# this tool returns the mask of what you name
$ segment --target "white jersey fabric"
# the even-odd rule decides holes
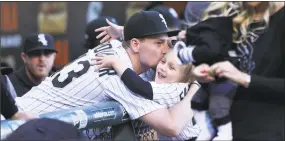
[[[160,108],[166,108],[178,102],[184,97],[188,90],[188,84],[184,83],[162,84],[150,83],[153,87],[154,97],[154,101],[148,100],[129,90],[124,84],[113,69],[107,68],[103,68],[95,72],[96,66],[90,66],[91,58],[100,55],[115,55],[130,68],[133,69],[128,55],[125,49],[121,46],[121,42],[113,39],[112,41],[102,44],[88,51],[88,52],[64,67],[59,71],[48,77],[40,84],[38,86],[34,87],[22,97],[17,97],[16,102],[19,108],[23,111],[31,111],[39,114],[64,109],[93,104],[103,101],[114,99],[123,105],[132,120],[136,119]],[[188,139],[192,137],[192,124],[189,124],[189,132],[177,139]],[[152,72],[147,72],[141,75],[142,77],[149,78],[151,73]]]

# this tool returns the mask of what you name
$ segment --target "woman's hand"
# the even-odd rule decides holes
[[[195,79],[199,82],[204,83],[208,83],[215,80],[213,76],[211,76],[209,72],[210,72],[210,68],[209,65],[205,64],[202,64],[194,68],[193,73],[195,77]]]
[[[98,39],[104,36],[104,37],[101,41],[100,39],[100,43],[103,43],[112,39],[115,39],[123,35],[122,34],[124,28],[123,26],[119,26],[111,22],[107,19],[106,20],[106,21],[109,26],[105,26],[94,30],[96,31],[94,32],[101,32],[96,38]]]
[[[228,61],[223,61],[225,62],[219,62],[214,64],[210,67],[210,71],[214,72],[218,77],[224,77],[229,79],[237,83],[246,87],[248,87],[249,83],[250,76],[247,74],[240,71],[233,65]]]
[[[92,65],[96,65],[96,70],[94,71],[96,71],[102,68],[114,68],[116,64],[116,63],[120,63],[115,61],[119,60],[118,59],[118,58],[112,55],[107,55],[109,56],[96,56],[90,60],[95,60],[95,62],[90,64]]]

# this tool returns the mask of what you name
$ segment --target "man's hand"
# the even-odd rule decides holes
[[[12,119],[19,120],[31,120],[32,119],[39,118],[39,116],[37,114],[25,112],[18,112],[12,116]]]
[[[110,26],[106,26],[96,29],[95,28],[95,32],[101,32],[96,38],[98,39],[104,36],[104,37],[101,41],[100,39],[100,43],[103,43],[112,39],[116,39],[121,36],[122,36],[122,33],[124,28],[123,26],[119,26],[111,22],[107,19],[106,20],[107,24],[111,25]]]

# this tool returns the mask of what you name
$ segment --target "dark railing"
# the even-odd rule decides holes
[[[75,108],[70,109],[66,110],[61,110],[53,112],[42,114],[41,113],[40,117],[52,118],[67,122],[68,123],[72,124],[77,128],[81,130],[86,130],[94,128],[101,128],[114,125],[120,124],[125,122],[129,120],[129,117],[127,113],[121,104],[117,102],[113,101],[105,101],[107,102],[103,102],[93,105]],[[27,121],[19,120],[2,120],[1,123],[1,139],[3,139],[8,135],[18,128],[18,127],[26,122]]]

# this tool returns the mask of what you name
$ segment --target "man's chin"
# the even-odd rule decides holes
[[[47,77],[46,73],[39,73],[35,75],[37,78],[43,78]]]

